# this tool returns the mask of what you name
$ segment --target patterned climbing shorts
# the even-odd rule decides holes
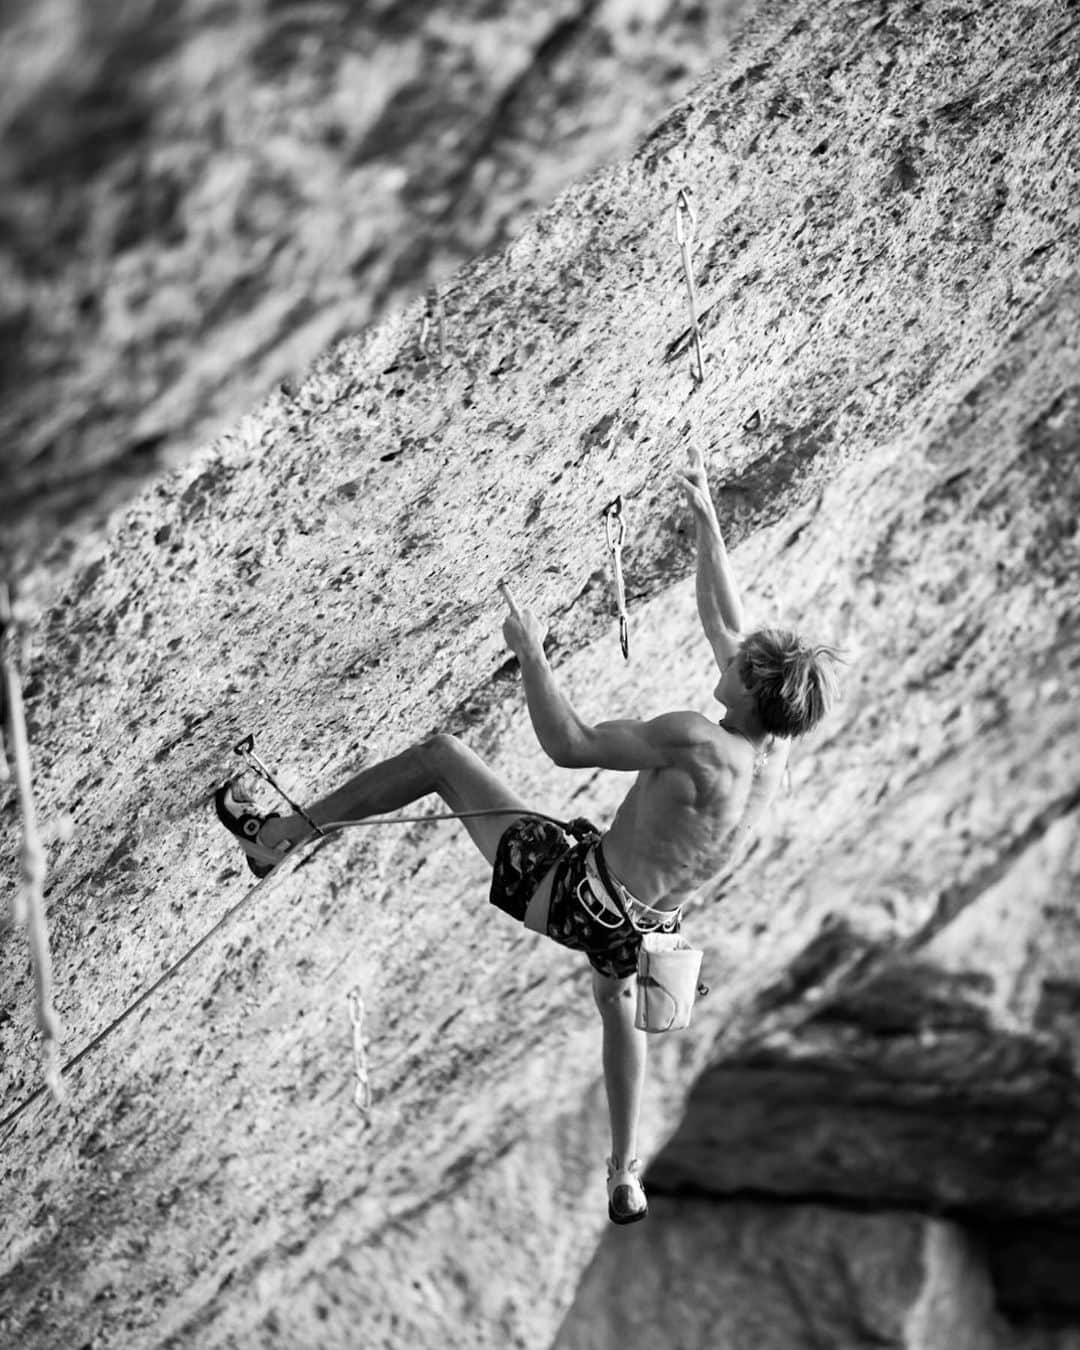
[[[593,840],[570,843],[560,828],[548,821],[526,816],[510,825],[500,839],[494,866],[490,902],[522,922],[530,900],[550,867],[559,864],[553,880],[546,934],[560,945],[584,952],[593,968],[608,978],[623,979],[636,973],[640,934],[624,919],[609,927],[610,919],[602,923],[582,905],[578,891],[585,878],[585,858]]]

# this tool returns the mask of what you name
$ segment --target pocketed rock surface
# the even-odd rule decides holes
[[[1068,6],[775,5],[765,7],[723,68],[659,126],[632,160],[568,193],[509,249],[462,272],[451,295],[446,360],[416,356],[417,309],[325,357],[292,398],[277,394],[179,474],[142,495],[32,635],[27,687],[42,816],[72,815],[74,837],[50,848],[50,920],[69,1055],[103,1037],[68,1073],[68,1109],[39,1097],[31,986],[21,934],[4,942],[3,1252],[0,1330],[21,1346],[149,1346],[652,1345],[675,1325],[680,1343],[1065,1349],[1076,1345],[1078,894],[1077,537],[1080,387],[1076,109],[1080,19]],[[537,748],[499,634],[499,578],[550,619],[558,679],[586,718],[709,706],[715,672],[694,613],[691,536],[673,479],[691,433],[702,439],[752,622],[782,621],[844,647],[846,701],[793,758],[790,784],[756,850],[687,915],[711,988],[686,1035],[655,1040],[641,1136],[655,1216],[629,1233],[607,1225],[603,1186],[606,1116],[586,966],[486,907],[487,869],[459,827],[440,822],[353,831],[265,885],[127,1020],[112,1022],[243,897],[250,878],[207,805],[242,733],[303,797],[439,728],[458,732],[539,810],[609,819],[627,779],[554,769]],[[691,381],[672,201],[680,185],[692,186],[706,362],[703,388]],[[626,502],[631,661],[618,652],[599,513],[618,492]],[[362,994],[371,1110],[355,1108],[348,993]]]
[[[152,474],[179,464],[282,382],[290,387],[335,340],[362,331],[477,255],[506,245],[562,188],[625,153],[725,50],[747,0],[604,0],[440,0],[436,5],[128,0],[122,5],[85,5],[79,0],[8,0],[0,14],[0,550],[22,575],[34,564],[36,593],[83,552],[82,537]]]

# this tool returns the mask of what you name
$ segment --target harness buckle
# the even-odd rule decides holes
[[[624,921],[622,915],[608,909],[597,895],[587,874],[578,884],[576,891],[578,902],[589,918],[599,926],[612,931],[622,926]]]

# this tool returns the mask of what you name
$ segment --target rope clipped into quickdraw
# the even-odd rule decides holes
[[[690,251],[697,223],[697,215],[691,199],[691,190],[685,187],[678,190],[675,207],[675,234],[680,250],[687,290],[690,330],[694,353],[694,365],[691,369],[692,378],[699,384],[704,382],[703,358],[700,327],[697,310],[697,297]]]
[[[292,799],[279,784],[271,772],[254,751],[254,735],[250,734],[234,745],[234,753],[244,758],[250,768],[267,782],[302,819],[320,836],[324,834],[323,828],[318,825],[303,807]]]
[[[628,619],[621,553],[625,534],[625,520],[621,494],[604,507],[602,514],[606,532],[607,546],[612,558],[612,569],[619,623],[620,643],[624,659],[629,660]]]

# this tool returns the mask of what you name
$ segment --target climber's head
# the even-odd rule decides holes
[[[808,644],[792,632],[764,627],[751,633],[743,641],[734,659],[725,671],[716,689],[716,697],[734,712],[740,703],[754,713],[764,733],[787,738],[803,735],[812,729],[831,708],[839,696],[839,682],[836,669],[837,653],[831,647]]]

